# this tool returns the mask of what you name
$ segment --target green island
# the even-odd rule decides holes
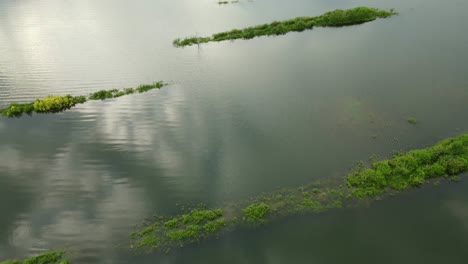
[[[48,252],[34,257],[32,257],[22,260],[9,260],[0,262],[0,264],[67,264],[71,263],[67,260],[63,258],[65,252],[61,251],[56,251],[52,252]]]
[[[184,209],[180,215],[174,216],[165,216],[155,215],[152,219],[148,219],[138,226],[139,230],[131,234],[132,241],[131,248],[150,252],[156,250],[160,250],[167,253],[173,248],[199,242],[210,237],[218,237],[224,233],[243,226],[258,226],[276,218],[296,214],[313,212],[317,213],[336,208],[359,206],[373,200],[379,200],[386,196],[423,185],[434,179],[446,179],[450,181],[460,181],[458,174],[468,171],[468,134],[463,134],[456,137],[446,139],[426,148],[396,153],[389,159],[371,162],[367,167],[361,162],[343,179],[339,179],[327,182],[318,182],[296,188],[279,190],[275,192],[260,195],[236,204],[226,204],[221,208],[211,209],[201,206],[191,209]],[[434,186],[440,185],[440,181],[435,181]]]
[[[356,8],[344,10],[340,9],[325,13],[322,15],[314,17],[298,17],[283,21],[275,21],[269,24],[266,24],[223,32],[214,34],[209,37],[190,37],[182,39],[175,39],[172,44],[177,47],[196,45],[209,42],[215,42],[239,39],[250,39],[261,36],[272,36],[283,35],[289,32],[301,32],[305,30],[309,30],[315,27],[340,27],[360,24],[376,20],[378,18],[385,18],[398,14],[392,9],[389,11],[366,7],[356,7]]]
[[[14,117],[20,117],[24,114],[30,115],[34,113],[44,114],[61,112],[70,109],[78,104],[82,104],[90,100],[102,100],[119,97],[136,93],[143,93],[155,89],[159,89],[168,84],[161,81],[159,82],[155,82],[151,84],[144,84],[134,88],[126,88],[121,90],[117,89],[107,90],[102,90],[92,93],[87,96],[70,96],[72,95],[58,96],[51,95],[41,99],[37,99],[33,102],[27,103],[14,103],[7,107],[0,110],[0,115],[11,118]]]

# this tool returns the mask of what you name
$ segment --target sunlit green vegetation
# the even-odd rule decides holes
[[[60,251],[57,252],[50,252],[46,253],[33,257],[22,260],[9,260],[1,262],[0,263],[1,264],[67,264],[71,263],[68,260],[64,259],[63,260],[64,252]]]
[[[390,159],[380,161],[374,160],[370,168],[366,168],[363,163],[359,163],[356,169],[344,178],[326,182],[318,182],[296,188],[278,190],[274,192],[260,195],[239,203],[231,204],[225,204],[221,209],[209,210],[205,208],[195,209],[174,217],[166,216],[158,216],[139,227],[140,230],[132,234],[133,248],[152,250],[163,250],[167,252],[173,247],[193,243],[209,237],[216,236],[243,226],[258,226],[277,218],[296,214],[324,212],[328,210],[356,206],[376,198],[380,199],[389,191],[396,192],[419,186],[434,178],[440,178],[434,185],[439,185],[441,180],[446,179],[453,182],[460,181],[459,174],[468,170],[468,134],[464,134],[457,137],[444,140],[431,147],[407,152],[400,152]]]
[[[21,104],[17,103],[13,103],[8,107],[0,110],[0,115],[7,117],[20,117],[24,114],[30,115],[33,113],[55,113],[64,111],[78,104],[82,104],[90,100],[101,100],[120,97],[125,95],[129,95],[137,92],[140,93],[146,92],[155,89],[159,89],[168,84],[166,84],[161,81],[150,84],[141,85],[136,88],[126,88],[122,90],[115,89],[109,90],[102,90],[91,94],[87,96],[76,96],[74,97],[70,95],[60,96],[48,96],[42,99],[37,99],[32,103],[25,103]]]
[[[359,7],[351,9],[345,10],[338,9],[324,14],[320,16],[312,17],[299,17],[284,21],[275,21],[271,23],[242,29],[236,29],[229,31],[214,34],[210,37],[190,37],[182,39],[175,39],[172,44],[177,47],[196,45],[209,42],[214,42],[239,39],[250,39],[261,36],[268,36],[283,35],[289,32],[301,32],[305,30],[309,30],[315,27],[339,27],[360,24],[378,19],[379,18],[386,18],[396,14],[393,10],[388,11],[365,7]]]

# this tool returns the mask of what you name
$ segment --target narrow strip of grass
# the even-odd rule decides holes
[[[60,96],[48,96],[42,99],[37,99],[31,103],[14,103],[6,108],[0,110],[0,115],[11,118],[16,117],[20,117],[24,114],[30,115],[33,113],[39,113],[44,114],[61,112],[69,109],[78,104],[82,104],[90,100],[102,100],[119,97],[136,93],[143,93],[155,89],[159,89],[166,85],[168,85],[161,81],[159,82],[155,82],[151,84],[147,84],[141,85],[136,88],[127,88],[120,90],[116,89],[108,90],[102,90],[91,94],[87,96],[76,96],[74,97],[70,95]]]
[[[258,196],[236,204],[225,204],[222,209],[211,210],[204,208],[198,208],[176,216],[157,216],[139,226],[140,230],[132,234],[132,248],[145,250],[149,252],[156,250],[167,252],[172,248],[194,243],[207,238],[220,235],[228,231],[234,230],[242,226],[257,226],[280,217],[310,212],[318,213],[333,209],[356,206],[374,199],[382,199],[384,195],[417,187],[435,178],[447,179],[453,182],[457,182],[461,179],[455,175],[468,171],[468,134],[463,134],[457,137],[444,140],[430,147],[399,154],[389,159],[375,162],[367,169],[362,162],[348,175],[343,179],[327,182],[318,182],[296,188],[279,190],[275,192]]]
[[[335,10],[316,17],[299,17],[283,21],[275,21],[269,24],[266,24],[223,32],[215,34],[209,37],[190,37],[182,39],[175,39],[172,44],[177,47],[181,47],[210,42],[215,42],[239,39],[250,39],[261,36],[268,36],[283,35],[289,32],[301,32],[305,30],[309,30],[315,27],[339,27],[360,24],[375,20],[378,18],[386,18],[398,14],[392,10],[389,11],[366,7],[356,7],[356,8],[344,10],[340,9]]]
[[[71,263],[67,260],[63,258],[65,252],[61,251],[57,251],[53,252],[49,252],[33,257],[22,260],[9,260],[1,262],[0,263],[1,264],[67,264]]]

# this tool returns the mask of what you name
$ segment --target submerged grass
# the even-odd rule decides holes
[[[141,85],[136,88],[126,88],[122,90],[115,89],[109,90],[101,90],[86,96],[76,96],[74,97],[70,95],[60,96],[48,96],[42,99],[37,99],[31,103],[22,103],[24,104],[13,103],[8,107],[0,110],[0,115],[11,118],[14,117],[20,117],[24,114],[30,115],[33,113],[55,113],[64,111],[78,104],[82,104],[90,100],[103,100],[111,98],[115,98],[136,93],[142,93],[154,89],[159,89],[166,85],[168,85],[161,81],[159,82],[155,82],[151,84],[147,84]]]
[[[343,10],[339,9],[326,13],[320,16],[312,17],[299,17],[283,21],[275,21],[271,23],[242,29],[236,29],[229,31],[214,34],[210,37],[190,37],[182,39],[175,39],[172,44],[177,47],[196,45],[209,42],[214,42],[239,39],[250,39],[261,36],[268,36],[283,35],[289,32],[301,32],[305,30],[309,30],[315,27],[339,27],[360,24],[378,19],[379,18],[386,18],[396,14],[393,10],[389,11],[366,7],[359,7],[351,9]]]
[[[61,251],[57,251],[53,252],[49,252],[33,257],[22,260],[9,260],[1,262],[0,263],[1,264],[67,264],[71,263],[67,260],[63,258],[65,252]]]
[[[277,218],[297,214],[310,212],[319,213],[328,210],[365,204],[372,199],[380,199],[391,191],[401,191],[419,186],[434,178],[448,179],[455,182],[461,179],[456,175],[468,170],[468,134],[463,134],[457,137],[444,140],[430,147],[397,154],[390,159],[373,162],[371,167],[367,168],[361,163],[348,175],[343,179],[327,182],[318,182],[297,188],[279,190],[273,193],[263,194],[237,204],[227,204],[221,209],[210,210],[205,208],[198,208],[176,216],[157,216],[140,226],[140,230],[132,234],[132,248],[149,251],[160,250],[167,252],[172,248],[186,245],[233,230],[242,226],[257,226]]]

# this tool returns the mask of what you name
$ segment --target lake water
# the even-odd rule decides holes
[[[223,237],[173,251],[167,256],[159,254],[136,256],[128,250],[133,225],[156,212],[164,214],[178,213],[179,205],[201,202],[211,206],[244,199],[279,187],[294,187],[319,179],[343,177],[358,160],[366,160],[373,155],[387,157],[395,150],[425,147],[445,138],[468,132],[468,15],[468,2],[463,0],[330,1],[306,0],[284,1],[258,0],[220,6],[213,0],[142,0],[136,1],[112,0],[0,0],[0,107],[15,102],[25,102],[52,94],[80,95],[101,89],[122,88],[162,80],[172,84],[157,91],[110,100],[86,103],[63,113],[10,119],[0,118],[0,259],[20,258],[52,249],[67,249],[73,263],[365,263],[467,263],[468,254],[468,182],[428,186],[364,208],[333,211],[320,215],[299,216],[277,221],[255,230],[239,230]],[[246,41],[211,43],[199,47],[174,48],[171,41],[177,37],[210,35],[217,32],[301,16],[318,15],[337,8],[361,6],[397,9],[399,16],[351,27],[319,29],[277,37],[264,37]],[[408,117],[415,117],[419,123],[414,126],[407,123]]]

